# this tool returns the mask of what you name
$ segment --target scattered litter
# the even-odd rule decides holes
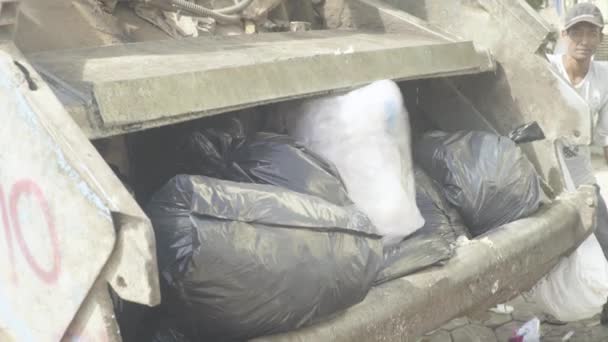
[[[340,48],[335,51],[334,54],[335,55],[351,54],[354,53],[354,48],[351,46],[349,46],[349,47],[343,50]]]
[[[522,326],[517,332],[515,336],[509,339],[509,342],[540,342],[540,324],[541,324],[539,319],[535,317],[535,318],[529,321]]]
[[[513,313],[514,309],[512,306],[504,304],[498,304],[497,306],[489,310],[491,311],[491,312],[499,314],[505,314],[505,315]]]
[[[574,333],[574,331],[569,331],[562,339],[562,341],[568,341],[573,337]]]
[[[498,291],[499,287],[499,281],[497,281],[499,280],[495,281],[493,285],[491,290],[492,294],[494,294]]]

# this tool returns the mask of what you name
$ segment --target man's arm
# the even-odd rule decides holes
[[[596,143],[602,146],[603,148],[605,160],[608,164],[608,100],[600,110],[598,114],[598,120],[596,129],[596,133],[595,135],[598,141]]]

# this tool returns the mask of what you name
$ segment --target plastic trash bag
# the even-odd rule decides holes
[[[478,131],[449,133],[434,131],[424,135],[415,146],[415,158],[419,165],[435,180],[440,184],[447,200],[456,207],[473,236],[478,236],[494,228],[527,216],[538,210],[543,195],[538,175],[532,165],[512,140],[490,133]]]
[[[546,139],[545,138],[544,132],[537,122],[534,122],[520,126],[508,134],[508,138],[512,140],[517,144],[527,143],[542,140]]]
[[[436,231],[450,243],[454,243],[459,236],[469,236],[468,230],[465,226],[462,218],[456,209],[449,204],[438,184],[431,178],[426,173],[422,168],[416,166],[414,169],[415,173],[416,191],[416,203],[425,221],[424,228],[431,228]]]
[[[535,317],[531,320],[525,323],[515,334],[515,336],[509,339],[509,342],[540,342],[541,334],[541,323],[539,319]]]
[[[357,206],[368,215],[385,239],[385,243],[389,245],[397,243],[423,226],[424,221],[415,203],[415,190],[411,156],[410,131],[408,117],[399,88],[393,81],[379,81],[341,96],[332,96],[307,100],[294,104],[279,106],[279,112],[288,113],[286,121],[288,133],[313,151],[335,164],[346,185],[350,197]]]
[[[184,173],[205,175],[211,177],[220,178],[231,174],[231,165],[227,160],[230,153],[237,148],[245,143],[247,136],[247,131],[241,120],[237,118],[229,116],[225,118],[212,120],[206,120],[204,126],[196,127],[189,132],[185,133],[186,137],[178,143],[177,151],[178,157],[179,170]]]
[[[165,322],[161,322],[160,326],[158,328],[151,338],[150,342],[195,342],[187,337],[184,333],[180,331],[175,327],[170,324]]]
[[[344,184],[335,166],[286,135],[262,132],[253,134],[247,139],[240,123],[236,120],[231,120],[222,127],[197,129],[188,135],[180,150],[183,157],[181,173],[198,174],[233,181],[281,186],[297,192],[318,196],[335,204],[342,205],[353,204],[349,198]]]
[[[347,308],[363,300],[376,277],[382,262],[382,243],[376,230],[367,217],[353,206],[341,207],[314,196],[297,193],[277,186],[229,182],[201,176],[182,176],[174,178],[154,195],[146,210],[154,226],[164,302],[170,314],[178,319],[187,334],[201,340],[217,341],[228,340],[245,340],[257,336],[282,332],[298,328]]]
[[[532,298],[543,310],[561,321],[572,322],[591,318],[601,313],[608,296],[608,264],[595,235],[591,235],[569,256],[562,259],[551,272],[538,282],[531,292]]]
[[[386,247],[384,253],[384,266],[378,277],[376,284],[382,283],[408,275],[431,266],[442,264],[453,256],[455,248],[456,239],[462,235],[467,235],[467,231],[458,212],[447,203],[434,181],[427,176],[422,169],[415,167],[416,203],[425,221],[425,225],[411,236],[406,238],[395,246]]]
[[[123,342],[129,342],[140,341],[142,336],[142,330],[146,330],[150,328],[146,326],[146,320],[150,313],[153,309],[148,306],[135,303],[124,300],[108,285],[113,306],[115,318],[119,326],[121,337]]]

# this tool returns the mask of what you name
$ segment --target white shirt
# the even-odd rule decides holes
[[[596,61],[592,61],[588,72],[584,79],[578,84],[572,85],[563,63],[563,55],[547,55],[548,58],[552,65],[573,87],[587,103],[593,116],[592,118],[594,126],[594,144],[604,147],[608,146],[608,65]]]

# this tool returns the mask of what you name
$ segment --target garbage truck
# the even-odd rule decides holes
[[[563,156],[563,145],[591,143],[591,116],[585,103],[551,68],[543,55],[554,47],[555,31],[523,0],[396,0],[254,1],[108,0],[0,0],[0,100],[3,110],[0,198],[2,215],[0,285],[0,341],[122,341],[112,296],[152,308],[162,303],[153,225],[135,198],[148,195],[156,185],[150,175],[163,168],[162,161],[152,158],[163,145],[162,133],[177,124],[186,125],[205,117],[261,111],[268,105],[346,92],[381,79],[397,81],[411,117],[423,117],[443,131],[478,130],[505,135],[516,127],[535,121],[543,128],[546,139],[521,146],[541,177],[548,204],[532,216],[518,220],[459,245],[455,256],[449,262],[372,288],[362,302],[343,312],[298,329],[254,339],[260,341],[412,341],[456,317],[485,310],[528,290],[563,257],[575,249],[593,230],[596,202],[594,188],[575,186]],[[133,181],[132,190],[118,176],[122,174]],[[425,129],[411,121],[412,131]]]

